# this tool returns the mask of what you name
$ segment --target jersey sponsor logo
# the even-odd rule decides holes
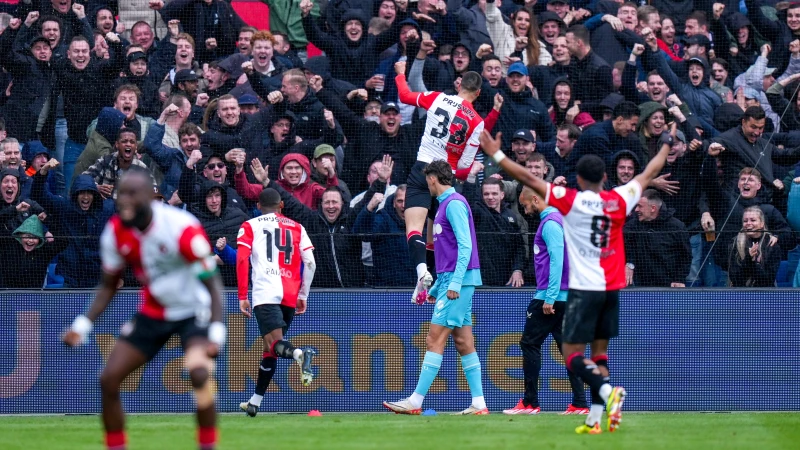
[[[552,189],[554,190],[552,191],[553,195],[556,199],[560,199],[564,197],[566,194],[566,189],[562,186],[558,186]]]

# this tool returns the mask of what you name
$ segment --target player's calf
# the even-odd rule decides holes
[[[184,360],[195,395],[197,406],[198,434],[198,442],[200,450],[214,450],[217,440],[216,418],[213,387],[211,376],[213,368],[213,361],[208,357],[205,347],[201,345],[195,345],[188,348]]]

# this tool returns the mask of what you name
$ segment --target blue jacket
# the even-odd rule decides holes
[[[151,126],[143,142],[143,148],[145,153],[150,155],[162,170],[164,178],[160,189],[165,198],[169,199],[178,188],[181,175],[184,167],[188,159],[182,149],[169,147],[162,143],[165,132],[165,126],[154,122]]]
[[[374,283],[376,287],[398,287],[412,285],[416,279],[416,272],[410,260],[405,234],[405,222],[397,213],[393,205],[394,194],[386,199],[384,208],[376,212],[371,212],[364,208],[359,214],[354,224],[352,232],[356,234],[365,234],[363,240],[370,243],[372,248],[374,271]]]
[[[69,199],[55,194],[45,188],[47,177],[37,174],[34,178],[32,190],[32,198],[39,202],[53,218],[60,221],[59,227],[70,239],[66,250],[59,255],[56,272],[64,276],[64,288],[93,288],[99,283],[102,271],[99,250],[99,238],[106,223],[115,212],[115,206],[112,200],[103,200],[91,176],[87,175],[80,175],[73,182]],[[77,194],[83,191],[92,192],[94,199],[89,209],[84,212],[78,204]]]

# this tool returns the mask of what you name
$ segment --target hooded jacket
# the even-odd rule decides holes
[[[616,168],[620,160],[625,159],[631,159],[634,164],[634,174],[638,174],[642,171],[641,162],[637,153],[627,150],[621,150],[613,155],[612,164],[606,166],[606,173],[611,175],[610,176],[606,183],[606,189],[612,189],[621,185],[622,185],[616,174]]]
[[[376,192],[384,192],[386,185],[378,181],[374,182],[361,202],[351,209],[347,203],[343,204],[341,212],[335,221],[329,222],[321,211],[314,211],[303,204],[274,180],[270,180],[268,187],[278,190],[284,203],[283,215],[304,225],[313,244],[317,268],[314,279],[314,286],[325,288],[352,288],[364,286],[364,271],[361,259],[361,237],[354,235],[353,226],[361,210],[369,203]]]
[[[767,42],[759,36],[748,17],[738,11],[736,11],[724,16],[723,22],[728,31],[733,37],[732,43],[738,48],[738,52],[735,56],[731,55],[727,56],[731,69],[728,79],[731,80],[740,74],[745,72],[750,66],[754,64],[756,59],[760,54],[760,47]],[[739,28],[747,27],[749,31],[748,39],[744,45],[738,43],[737,35]]]
[[[353,234],[361,234],[364,242],[370,242],[374,272],[373,284],[377,287],[405,287],[413,284],[416,279],[416,272],[410,260],[405,234],[405,222],[397,213],[393,205],[395,193],[385,199],[385,205],[382,209],[370,212],[365,206],[358,215],[352,230]]]
[[[618,135],[614,129],[612,119],[595,124],[584,131],[577,141],[568,159],[567,179],[569,186],[577,186],[575,175],[577,163],[582,156],[589,154],[595,154],[603,159],[606,165],[606,170],[610,171],[616,168],[615,158],[621,150],[627,150],[636,155],[636,160],[640,162],[644,157],[639,139],[632,133],[625,137]]]
[[[0,284],[3,288],[22,289],[39,289],[43,287],[48,267],[53,258],[67,247],[68,239],[63,235],[52,242],[47,242],[42,224],[38,217],[30,216],[13,233],[14,239],[0,239],[0,250],[8,263],[0,265]],[[39,238],[39,243],[35,249],[29,252],[22,247],[20,235],[29,234]]]
[[[73,180],[94,164],[100,158],[112,152],[112,146],[116,139],[117,135],[125,120],[125,116],[122,112],[110,107],[104,107],[98,116],[95,129],[90,134],[86,146],[76,162],[72,176]]]
[[[765,2],[761,0],[745,0],[745,6],[747,10],[747,16],[750,20],[754,28],[766,39],[771,42],[773,49],[784,49],[777,51],[773,50],[770,54],[770,66],[777,68],[776,73],[783,73],[786,69],[789,62],[790,52],[784,50],[789,48],[789,43],[800,37],[790,30],[786,23],[785,14],[776,21],[767,17],[761,9]]]
[[[213,247],[217,240],[222,237],[226,238],[228,245],[235,247],[237,233],[242,224],[251,218],[238,207],[228,207],[228,199],[227,190],[219,184],[212,181],[205,181],[202,186],[202,201],[194,204],[191,211],[200,221],[208,236]],[[206,205],[205,200],[209,193],[215,189],[221,191],[221,214],[217,216],[210,212]]]
[[[92,178],[87,175],[79,175],[72,184],[70,198],[65,198],[46,189],[46,177],[38,174],[34,178],[32,198],[41,202],[53,219],[58,221],[58,226],[64,236],[70,236],[66,250],[58,256],[57,273],[64,275],[64,288],[91,288],[98,285],[102,273],[99,249],[99,238],[106,223],[115,211],[114,200],[103,200]],[[91,192],[93,196],[92,204],[86,212],[81,209],[78,202],[79,192]]]
[[[310,14],[302,19],[303,27],[309,41],[324,51],[330,59],[333,78],[344,80],[356,86],[364,86],[364,82],[370,77],[378,63],[378,57],[382,51],[388,48],[398,40],[400,27],[399,23],[404,19],[405,14],[399,11],[390,29],[376,36],[368,33],[369,19],[361,9],[353,9],[344,13],[341,19],[340,28],[336,34],[330,34],[323,31],[314,17]],[[358,41],[351,41],[344,33],[345,24],[351,20],[358,20],[362,26],[362,35]]]
[[[692,258],[689,242],[689,234],[686,230],[684,224],[673,216],[673,211],[662,205],[658,217],[651,221],[641,221],[637,218],[629,220],[624,227],[625,254],[628,262],[635,264],[634,275],[634,282],[637,287],[670,287],[670,283],[684,283],[689,273],[689,269]]]
[[[297,153],[288,153],[282,159],[280,165],[280,172],[276,181],[283,189],[291,194],[304,205],[314,211],[316,211],[323,193],[327,186],[323,186],[311,180],[311,171],[309,159],[304,155]],[[302,167],[303,171],[300,183],[296,186],[292,186],[282,175],[285,166],[291,161],[295,161]],[[329,180],[328,186],[338,186],[338,177]]]
[[[569,85],[571,92],[575,92],[572,83],[566,78],[559,78],[552,83],[550,98],[553,101],[552,106],[552,111],[550,115],[551,120],[556,127],[566,123],[566,115],[567,111],[574,106],[574,99],[571,97],[567,108],[563,110],[555,103],[555,89],[556,85],[565,83]],[[582,111],[574,118],[572,123],[582,129],[594,124],[596,122],[589,113],[585,111]]]
[[[195,169],[186,168],[186,164],[183,164],[178,186],[178,194],[183,203],[189,208],[200,209],[199,203],[204,205],[206,192],[205,187],[208,180],[202,176],[202,169],[199,163]],[[218,184],[225,188],[226,194],[226,204],[230,207],[236,207],[242,210],[245,214],[249,214],[247,206],[244,201],[230,184],[230,177],[226,177],[225,183]]]
[[[138,106],[137,112],[144,116],[157,119],[160,115],[162,107],[158,92],[159,86],[154,80],[149,69],[148,63],[148,72],[141,76],[137,76],[130,72],[130,64],[126,64],[122,71],[125,76],[121,76],[112,81],[109,92],[116,92],[116,89],[126,84],[132,84],[138,87],[142,93]]]
[[[21,197],[22,189],[22,185],[20,182],[20,170],[7,168],[0,171],[0,182],[8,177],[13,177],[17,179],[17,191],[10,203],[7,203],[3,197],[0,197],[0,236],[11,236],[13,231],[23,223],[28,218],[44,212],[44,209],[36,202],[30,199]],[[22,202],[27,203],[30,207],[23,211],[17,210],[17,206]]]
[[[658,143],[660,136],[646,136],[646,130],[647,122],[652,115],[660,111],[664,114],[664,125],[661,132],[669,132],[667,125],[667,108],[659,103],[653,101],[649,101],[639,105],[640,114],[637,129],[638,137],[641,143],[643,153],[645,160],[641,162],[646,165],[649,160],[659,152]]]
[[[710,71],[706,59],[700,58],[703,69],[703,78],[697,87],[690,82],[682,82],[669,66],[666,59],[658,52],[653,52],[648,49],[643,53],[643,65],[646,71],[657,70],[671,91],[677,94],[688,106],[691,111],[701,122],[706,131],[711,132],[716,109],[723,103],[721,98],[709,86]],[[687,70],[689,65],[698,63],[690,61],[687,65]]]

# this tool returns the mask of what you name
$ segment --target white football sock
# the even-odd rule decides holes
[[[599,390],[599,393],[602,399],[607,402],[610,395],[613,389],[611,385],[607,383],[604,383]]]
[[[256,394],[253,394],[250,400],[249,399],[249,403],[258,407],[260,407],[260,404],[264,396]]]
[[[427,264],[425,263],[421,263],[416,266],[417,279],[420,280],[425,274],[427,271]]]
[[[477,397],[473,397],[472,400],[472,406],[473,406],[479,409],[485,409],[486,407],[484,396],[479,396]]]
[[[596,404],[591,404],[590,411],[588,416],[586,420],[586,424],[590,426],[594,426],[594,424],[598,423],[602,420],[602,416],[604,409],[604,405]]]
[[[424,396],[414,392],[408,399],[411,404],[414,408],[421,408],[422,404],[424,400]]]

